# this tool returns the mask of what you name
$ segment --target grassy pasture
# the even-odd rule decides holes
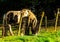
[[[33,35],[29,35],[19,36],[14,35],[16,36],[7,36],[3,38],[1,38],[0,39],[1,42],[60,42],[60,26],[58,26],[57,31],[54,31],[54,27],[52,26],[51,26],[47,28],[48,30],[47,32],[46,30],[43,26],[41,30],[41,31],[37,36]],[[2,31],[0,29],[0,37],[1,37],[2,33],[1,34]]]
[[[36,36],[32,35],[30,36],[24,35],[26,36],[9,36],[2,38],[0,38],[0,41],[3,42],[60,42],[60,31],[56,31],[58,32],[42,32]]]

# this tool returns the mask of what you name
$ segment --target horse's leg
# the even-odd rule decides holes
[[[10,24],[8,24],[10,33],[10,35],[14,36],[12,35],[14,35]]]
[[[28,20],[27,22],[28,18],[27,20],[28,17],[24,17],[22,20],[22,24],[21,27],[22,25],[21,30],[21,35],[27,34],[27,28]]]
[[[37,28],[31,28],[32,34],[37,35],[38,33]]]
[[[21,32],[22,37],[25,33],[25,25],[22,20],[21,31]]]
[[[4,38],[5,34],[5,28],[3,26],[2,31],[2,35]]]
[[[28,17],[25,17],[25,35],[29,35],[29,27],[28,22],[29,24]]]
[[[5,25],[2,30],[2,34],[4,36],[2,37],[7,36],[7,25]]]
[[[3,18],[3,23],[2,34],[3,37],[7,35],[7,26],[6,19],[6,15],[4,15]]]
[[[31,24],[32,29],[31,27],[32,34],[33,34],[37,35],[38,33],[38,25],[36,20],[33,20]]]

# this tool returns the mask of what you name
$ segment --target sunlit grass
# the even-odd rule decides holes
[[[59,28],[59,26],[56,32],[54,32],[54,27],[49,27],[47,32],[45,28],[42,28],[41,32],[36,36],[34,35],[30,35],[26,36],[28,35],[20,36],[16,36],[18,35],[12,36],[7,36],[3,38],[0,38],[0,41],[3,42],[60,42],[60,30],[58,30]],[[1,29],[0,31],[0,36],[1,34]],[[50,30],[51,30],[51,31],[50,32]]]
[[[28,35],[20,36],[9,36],[2,38],[0,38],[0,41],[3,42],[60,42],[60,31],[56,31],[58,32],[42,32],[36,36],[35,35],[27,36]]]

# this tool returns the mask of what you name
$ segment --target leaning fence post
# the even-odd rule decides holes
[[[55,32],[57,28],[58,16],[60,13],[59,14],[59,9],[58,7],[57,17],[56,15],[55,27]]]
[[[20,14],[20,21],[19,26],[18,37],[21,33],[19,32],[22,30],[20,30],[22,22],[22,14]]]
[[[43,10],[41,17],[39,27],[39,34],[40,32],[40,28],[41,30],[42,21],[44,16],[44,12]]]

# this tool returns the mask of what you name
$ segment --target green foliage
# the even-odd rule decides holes
[[[3,42],[60,42],[60,31],[56,31],[58,32],[42,32],[36,36],[32,35],[30,36],[24,35],[26,36],[9,36],[2,38],[0,38],[0,41]]]

